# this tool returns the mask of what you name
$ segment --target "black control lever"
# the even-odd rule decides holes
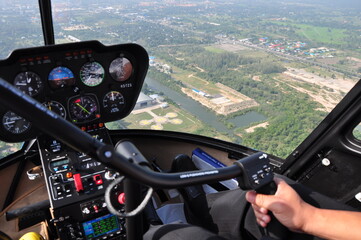
[[[259,152],[244,158],[238,160],[235,164],[241,167],[242,171],[242,175],[238,179],[239,187],[244,190],[254,190],[261,193],[270,194],[275,194],[275,189],[271,187],[275,186],[273,180],[274,176],[272,170],[268,156],[268,155],[262,152]]]
[[[258,193],[270,195],[274,195],[277,190],[277,186],[274,180],[274,175],[271,168],[269,161],[268,155],[264,153],[260,152],[252,155],[248,157],[242,159],[236,162],[242,169],[242,177],[238,180],[240,188],[245,189],[254,190]],[[271,221],[266,228],[260,227],[260,230],[263,236],[262,236],[261,240],[277,240],[286,239],[289,232],[287,228],[280,223],[271,213]]]
[[[16,218],[22,217],[28,214],[33,214],[40,211],[44,210],[48,210],[50,207],[50,201],[48,200],[43,200],[45,201],[38,202],[34,204],[29,205],[6,212],[5,217],[6,215],[6,220],[8,221],[12,220]]]

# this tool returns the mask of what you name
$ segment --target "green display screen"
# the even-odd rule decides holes
[[[82,223],[86,239],[91,239],[110,233],[120,230],[118,220],[116,216],[111,214],[109,214],[104,216]]]

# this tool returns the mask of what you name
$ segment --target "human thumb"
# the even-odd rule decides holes
[[[273,202],[272,199],[273,196],[269,195],[259,194],[254,191],[250,191],[246,193],[246,200],[252,204],[256,205],[259,207],[265,208],[268,209],[268,208],[271,204]]]

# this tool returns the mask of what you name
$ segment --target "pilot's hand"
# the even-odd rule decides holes
[[[302,232],[307,221],[307,217],[315,208],[303,201],[293,188],[290,187],[285,181],[276,178],[275,181],[277,185],[277,190],[275,195],[268,195],[258,194],[253,191],[247,192],[246,197],[247,201],[251,203],[255,213],[258,224],[265,228],[271,220],[271,218],[267,211],[272,211],[273,215],[285,226],[289,228],[290,230],[298,232]]]

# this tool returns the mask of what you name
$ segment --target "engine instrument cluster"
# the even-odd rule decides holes
[[[115,121],[123,118],[129,114],[133,108],[140,92],[148,67],[149,58],[146,52],[141,46],[134,44],[124,44],[109,46],[105,46],[97,41],[81,42],[16,50],[5,60],[0,61],[0,77],[11,83],[23,92],[31,96],[62,117],[82,128],[88,129],[95,124]],[[18,142],[37,137],[40,129],[35,129],[30,122],[13,112],[0,106],[0,140],[8,142]]]

